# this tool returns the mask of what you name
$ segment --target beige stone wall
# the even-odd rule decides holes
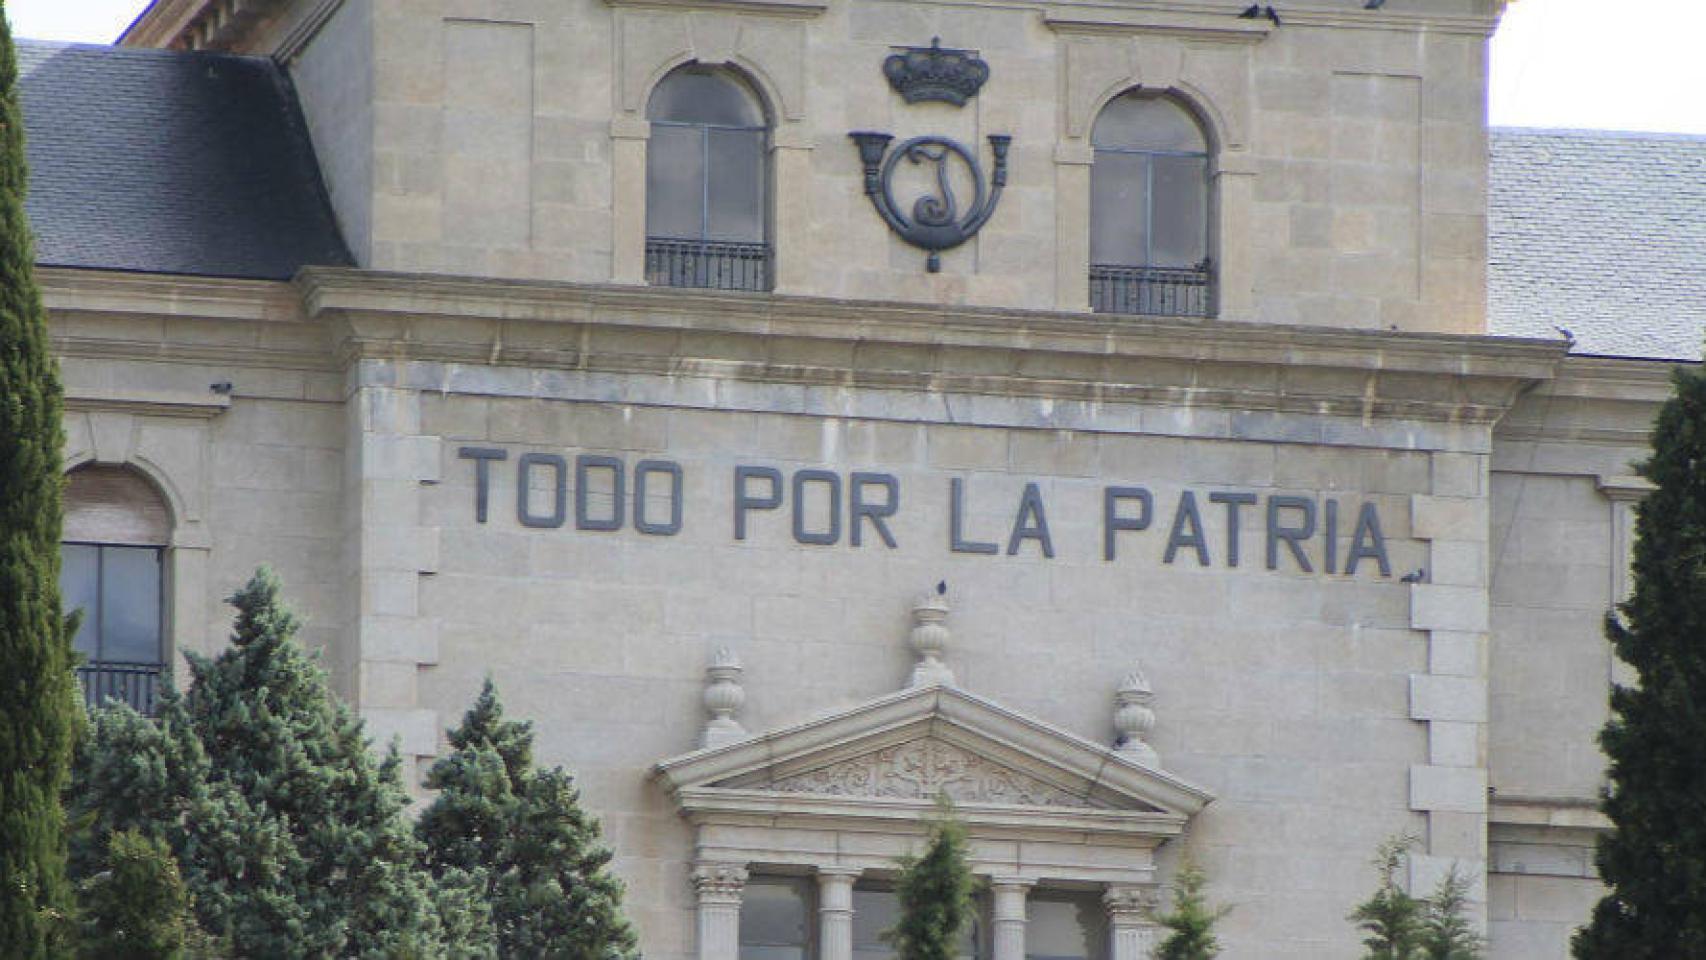
[[[344,226],[365,267],[528,279],[644,283],[646,99],[660,76],[685,61],[733,65],[755,81],[773,114],[773,226],[777,291],[827,297],[1080,310],[1087,306],[1089,128],[1103,102],[1129,87],[1172,91],[1200,111],[1215,149],[1211,230],[1222,317],[1358,328],[1478,332],[1484,328],[1484,38],[1493,23],[1488,2],[1436,2],[1370,12],[1351,2],[1290,7],[1282,25],[1237,17],[1244,4],[1149,4],[1143,8],[849,3],[844,0],[657,6],[589,0],[444,0],[403,5],[351,0],[299,57],[294,67]],[[946,134],[977,145],[991,132],[1014,136],[1008,188],[994,217],[975,240],[944,255],[941,273],[925,273],[922,252],[896,239],[869,206],[848,130]],[[879,73],[893,46],[928,42],[979,49],[993,73],[968,106],[906,105]],[[351,96],[364,67],[371,72],[371,131],[352,130],[353,112],[329,91]],[[358,154],[371,149],[372,196],[360,196]],[[371,49],[361,59],[371,10]]]
[[[338,520],[344,497],[345,448],[342,433],[342,379],[328,356],[324,326],[302,320],[293,299],[276,284],[116,276],[92,285],[74,271],[51,271],[44,279],[55,346],[60,352],[66,395],[67,464],[97,463],[128,466],[148,476],[169,506],[173,530],[166,568],[171,651],[217,652],[230,634],[231,608],[222,602],[262,564],[276,569],[306,622],[303,640],[325,651],[342,693],[353,696],[353,663],[342,640],[353,588],[338,573],[342,544]],[[231,383],[229,396],[209,389],[215,383]],[[182,657],[173,657],[182,680]]]
[[[1341,914],[1367,884],[1367,853],[1384,834],[1423,826],[1410,807],[1409,768],[1427,757],[1427,729],[1409,717],[1409,675],[1426,671],[1426,635],[1409,630],[1409,589],[1365,563],[1354,577],[1265,570],[1259,510],[1245,511],[1239,569],[1227,569],[1224,509],[1205,502],[1208,490],[1284,493],[1379,503],[1397,572],[1422,566],[1427,551],[1408,531],[1409,497],[1429,487],[1429,455],[980,425],[966,426],[422,393],[422,431],[441,437],[441,481],[423,498],[425,521],[439,528],[441,565],[421,593],[422,613],[439,620],[439,664],[421,677],[421,701],[446,711],[470,698],[487,672],[498,681],[512,710],[537,721],[542,759],[576,769],[593,807],[605,812],[649,955],[686,957],[691,951],[690,833],[646,773],[652,762],[691,749],[703,720],[702,672],[715,648],[730,645],[744,661],[748,730],[769,730],[901,688],[913,661],[904,641],[910,598],[945,580],[954,609],[949,663],[965,688],[1099,742],[1111,741],[1111,694],[1121,675],[1141,662],[1157,692],[1160,720],[1152,740],[1171,771],[1213,789],[1219,798],[1192,828],[1191,848],[1216,878],[1216,893],[1241,907],[1226,923],[1229,956],[1315,958],[1348,953],[1355,939],[1347,925],[1300,922]],[[515,519],[516,458],[527,451],[674,459],[686,473],[685,527],[676,537],[523,527]],[[868,529],[863,547],[795,544],[786,513],[754,514],[746,542],[732,538],[734,465],[893,473],[904,492],[891,551]],[[1040,484],[1057,556],[1025,543],[1018,556],[953,554],[949,549],[948,485],[955,476],[968,483],[967,536],[1006,542],[1025,483]],[[1124,534],[1115,563],[1102,559],[1101,489],[1111,483],[1146,484],[1155,494],[1160,529]],[[1161,563],[1173,503],[1187,487],[1202,496],[1213,566],[1200,570],[1189,552]],[[474,462],[455,456],[462,444],[504,448],[511,459],[493,466],[489,522],[474,522]],[[824,530],[827,518],[811,510],[810,529]]]
[[[697,743],[704,669],[715,647],[732,646],[745,663],[746,729],[768,730],[900,688],[912,663],[904,639],[911,599],[944,580],[954,609],[948,661],[966,689],[1096,742],[1110,742],[1112,690],[1138,664],[1157,692],[1154,744],[1167,768],[1217,796],[1160,858],[1164,879],[1187,848],[1209,868],[1217,898],[1239,905],[1226,923],[1228,957],[1350,958],[1356,941],[1342,915],[1373,883],[1366,859],[1380,837],[1408,828],[1425,839],[1411,882],[1421,888],[1453,861],[1480,873],[1495,958],[1555,957],[1599,889],[1590,871],[1605,683],[1617,673],[1597,632],[1602,609],[1623,589],[1629,506],[1641,489],[1627,474],[1665,384],[1657,365],[1570,359],[1537,345],[1199,324],[1189,335],[1157,321],[1088,327],[1070,315],[921,310],[731,297],[319,273],[292,285],[47,272],[48,300],[67,379],[69,459],[130,464],[156,480],[173,508],[173,639],[180,649],[217,650],[230,622],[220,600],[259,562],[278,567],[337,679],[380,737],[399,736],[420,770],[486,673],[499,680],[512,711],[539,724],[541,759],[571,766],[606,822],[649,955],[692,956],[691,834],[647,769]],[[685,472],[684,526],[677,536],[583,530],[563,528],[529,529],[516,522],[516,463],[523,452],[616,456],[674,460]],[[892,473],[903,491],[891,551],[867,524],[859,546],[797,543],[786,510],[752,513],[748,540],[733,537],[733,468],[738,465]],[[1238,568],[1229,566],[1226,509],[1207,496],[1231,491],[1339,502],[1338,564],[1344,568],[1357,504],[1376,503],[1388,542],[1391,573],[1323,574],[1324,543],[1310,540],[1308,575],[1283,552],[1269,571],[1262,504],[1243,509]],[[1150,529],[1119,534],[1117,559],[1103,559],[1102,491],[1115,483],[1147,486],[1156,504]],[[1161,557],[1179,496],[1197,495],[1212,563]],[[1027,541],[1006,555],[1018,500],[1031,482],[1044,502],[1056,556]],[[997,556],[950,550],[950,481],[966,483],[965,537],[1000,544]],[[462,446],[498,448],[484,525],[474,518],[474,466]],[[602,473],[589,486],[599,516],[612,505]],[[827,524],[815,487],[807,529]],[[550,512],[550,490],[533,489],[530,510]],[[648,515],[667,515],[667,498],[653,488]]]
[[[1490,782],[1493,792],[1490,869],[1490,932],[1495,956],[1546,957],[1566,955],[1570,936],[1603,892],[1593,865],[1593,839],[1609,825],[1597,809],[1605,761],[1594,740],[1607,719],[1610,683],[1632,681],[1627,668],[1615,659],[1603,634],[1604,616],[1629,590],[1628,556],[1632,545],[1632,507],[1647,487],[1632,468],[1646,454],[1649,425],[1668,392],[1668,364],[1576,358],[1565,365],[1558,379],[1525,396],[1501,423],[1496,436],[1491,504],[1492,602]]]
[[[388,167],[382,180],[376,177],[374,145],[375,131],[375,66],[373,56],[372,0],[345,0],[306,46],[286,63],[297,91],[324,182],[341,231],[357,263],[367,263],[372,259],[373,200],[378,182],[399,183],[398,172]]]
[[[1383,337],[1287,332],[1259,342],[1239,327],[1203,328],[1195,341],[1149,325],[1081,331],[1063,317],[1035,314],[1017,336],[1008,317],[818,306],[778,316],[762,298],[703,298],[547,287],[513,288],[329,273],[310,276],[303,290],[353,353],[351,411],[360,414],[363,501],[349,528],[364,546],[352,576],[365,582],[359,645],[364,713],[429,759],[437,736],[490,672],[515,711],[539,723],[541,757],[577,770],[593,807],[606,815],[649,954],[686,957],[692,948],[691,835],[647,769],[697,743],[703,671],[715,647],[732,646],[746,665],[747,729],[768,730],[898,689],[907,675],[906,616],[913,596],[944,580],[955,608],[950,663],[967,689],[1094,741],[1110,742],[1112,689],[1138,663],[1158,692],[1155,745],[1169,769],[1218,795],[1181,843],[1163,850],[1164,871],[1188,845],[1239,909],[1226,926],[1231,957],[1350,957],[1357,941],[1342,915],[1373,882],[1367,856],[1382,836],[1409,829],[1426,838],[1412,882],[1424,886],[1454,861],[1480,874],[1487,858],[1488,419],[1525,377],[1544,375],[1551,349]],[[517,521],[517,467],[523,453],[673,460],[685,471],[684,529],[676,536],[524,526]],[[863,546],[796,544],[786,511],[753,514],[749,539],[733,536],[733,467],[740,465],[893,473],[903,493],[891,551],[867,528]],[[1343,569],[1357,507],[1378,505],[1391,570],[1325,575],[1323,543],[1308,545],[1315,571],[1304,575],[1281,550],[1278,570],[1267,570],[1262,506],[1244,510],[1238,568],[1229,565],[1225,508],[1207,497],[1229,491],[1339,502],[1338,566]],[[1122,534],[1116,562],[1102,558],[1102,489],[1125,482],[1149,487],[1157,509],[1149,531]],[[1165,564],[1166,533],[1182,490],[1198,496],[1212,562],[1200,570],[1189,550]],[[1056,556],[1044,558],[1035,542],[1005,554],[1020,495],[1033,482],[1046,505]],[[999,544],[997,556],[950,550],[950,481],[966,483],[965,537]],[[494,448],[485,524],[475,514],[477,468],[463,447]],[[396,582],[414,617],[370,617],[378,585]],[[550,484],[534,484],[529,511],[553,512]],[[589,483],[594,512],[609,509],[607,477]],[[819,506],[805,516],[811,531],[828,523]],[[380,701],[367,677],[392,676]]]

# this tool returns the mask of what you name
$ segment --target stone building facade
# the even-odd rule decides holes
[[[1422,838],[1409,880],[1418,891],[1461,866],[1498,959],[1556,957],[1601,890],[1591,867],[1607,684],[1619,675],[1598,625],[1627,584],[1633,470],[1674,359],[1579,355],[1563,340],[1501,336],[1488,324],[1486,45],[1501,6],[1488,0],[1419,0],[1387,10],[1328,0],[1253,10],[1230,0],[1047,3],[911,0],[156,0],[115,50],[33,47],[25,53],[43,283],[66,379],[74,541],[103,574],[142,551],[158,565],[161,663],[222,645],[230,619],[220,600],[261,562],[279,570],[344,694],[423,771],[485,675],[538,730],[540,759],[572,768],[608,833],[647,955],[675,960],[880,960],[888,884],[938,791],[959,803],[988,892],[969,954],[985,960],[1141,960],[1155,941],[1152,906],[1185,855],[1207,868],[1231,958],[1350,958],[1358,946],[1345,913],[1372,888],[1371,851],[1396,832]],[[208,129],[241,112],[229,158],[173,153],[178,136],[111,141],[138,110],[79,139],[50,118],[115,70],[156,82]],[[173,183],[176,213],[67,228],[101,177],[50,161],[103,136],[102,150],[153,157],[111,210]],[[886,188],[911,235],[958,241],[925,250],[873,208]],[[947,189],[980,226],[912,202]],[[894,138],[870,165],[852,131]],[[254,209],[288,196],[289,228]]]

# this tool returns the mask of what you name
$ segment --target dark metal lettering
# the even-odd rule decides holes
[[[755,466],[736,466],[734,473],[734,535],[737,540],[746,540],[747,528],[747,512],[754,510],[774,510],[782,505],[783,477],[776,468]],[[770,494],[762,498],[750,496],[747,491],[747,482],[752,479],[767,479],[770,483]]]
[[[799,470],[794,473],[792,479],[792,494],[793,498],[792,529],[795,542],[810,545],[832,545],[838,542],[841,532],[841,483],[839,475],[831,471],[819,470]],[[806,530],[806,510],[805,491],[807,483],[819,483],[827,486],[829,498],[828,512],[829,526],[828,531],[814,532]]]
[[[1354,574],[1359,560],[1364,558],[1375,559],[1382,577],[1391,577],[1391,572],[1384,539],[1375,504],[1366,502],[1361,505],[1345,570],[1347,575]]]
[[[1213,503],[1226,504],[1227,536],[1228,540],[1227,555],[1228,566],[1235,568],[1239,566],[1240,554],[1239,550],[1240,532],[1240,507],[1257,504],[1258,497],[1252,493],[1220,492],[1210,492],[1208,499]]]
[[[849,522],[852,547],[862,546],[862,518],[868,518],[876,531],[889,549],[895,549],[897,544],[884,519],[896,515],[900,502],[900,491],[898,479],[889,474],[861,472],[854,472],[850,478],[849,493],[850,513]],[[864,498],[864,491],[867,486],[880,486],[888,490],[885,502],[881,504],[868,503]]]
[[[563,457],[555,454],[525,453],[518,458],[517,483],[517,513],[519,522],[524,526],[538,528],[553,528],[562,526],[567,516],[567,463]],[[555,474],[554,487],[553,510],[549,515],[541,516],[532,513],[530,502],[531,474],[534,466],[549,466]]]
[[[461,447],[458,451],[459,458],[475,460],[475,514],[476,522],[482,524],[487,523],[490,482],[490,462],[507,460],[509,452],[497,448]]]
[[[1153,496],[1147,488],[1115,486],[1104,488],[1104,559],[1110,561],[1116,558],[1116,533],[1123,530],[1138,531],[1147,529],[1151,523],[1153,512]],[[1139,515],[1133,518],[1121,517],[1118,512],[1120,502],[1128,500],[1135,501],[1140,505]]]
[[[643,460],[636,464],[634,475],[633,510],[634,526],[639,532],[650,535],[673,536],[682,529],[683,521],[684,482],[682,467],[674,461]],[[649,520],[647,511],[648,477],[653,474],[662,474],[671,478],[670,519],[665,523],[654,523]]]
[[[577,529],[600,531],[614,531],[622,528],[625,517],[625,464],[616,457],[596,455],[578,455],[575,461],[575,516]],[[612,515],[605,518],[595,518],[590,515],[589,473],[596,469],[608,469],[612,478]]]
[[[1285,543],[1301,570],[1306,573],[1313,572],[1313,568],[1301,544],[1314,535],[1316,527],[1316,504],[1312,499],[1294,496],[1273,496],[1268,499],[1267,514],[1266,567],[1271,570],[1278,569],[1279,543]],[[1297,526],[1287,526],[1281,523],[1280,511],[1288,509],[1302,511],[1302,522]]]
[[[1021,541],[1027,539],[1035,540],[1040,544],[1044,557],[1053,559],[1054,552],[1040,491],[1037,483],[1026,483],[1007,546],[1007,555],[1014,555],[1018,553]]]
[[[1210,557],[1202,522],[1194,494],[1188,490],[1181,493],[1163,559],[1165,564],[1172,564],[1179,548],[1185,546],[1194,547],[1200,567],[1210,565]]]
[[[1337,537],[1338,503],[1333,499],[1327,499],[1324,504],[1324,572],[1332,574],[1337,572],[1337,554],[1338,550]]]
[[[952,552],[982,554],[995,554],[999,552],[999,545],[993,542],[973,541],[965,540],[962,533],[964,516],[963,493],[963,479],[955,477],[950,480],[951,501],[950,506],[950,543]]]

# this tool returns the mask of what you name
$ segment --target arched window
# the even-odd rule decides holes
[[[1181,104],[1169,97],[1133,91],[1115,97],[1101,112],[1092,129],[1090,293],[1092,308],[1100,312],[1163,315],[1207,316],[1212,313],[1211,271],[1208,250],[1208,142],[1199,123]]]
[[[170,539],[167,506],[147,480],[132,470],[114,467],[86,467],[70,473],[66,490],[61,575],[62,601],[66,610],[81,610],[82,618],[73,644],[84,660],[77,672],[90,705],[110,699],[122,700],[142,713],[151,713],[165,666],[163,576],[164,550]]]
[[[730,71],[691,64],[671,72],[656,86],[648,106],[646,275],[650,284],[764,291],[770,287],[770,248],[768,242],[768,125],[762,103],[750,85]]]

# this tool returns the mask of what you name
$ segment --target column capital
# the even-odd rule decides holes
[[[990,876],[988,883],[992,890],[1006,890],[1024,893],[1036,885],[1036,880],[1030,877],[1012,876]]]
[[[746,867],[742,864],[723,862],[702,862],[694,865],[691,875],[691,880],[702,903],[724,902],[739,905],[748,873]]]
[[[1116,927],[1149,923],[1160,902],[1158,887],[1153,884],[1110,885],[1102,897],[1111,923]]]

